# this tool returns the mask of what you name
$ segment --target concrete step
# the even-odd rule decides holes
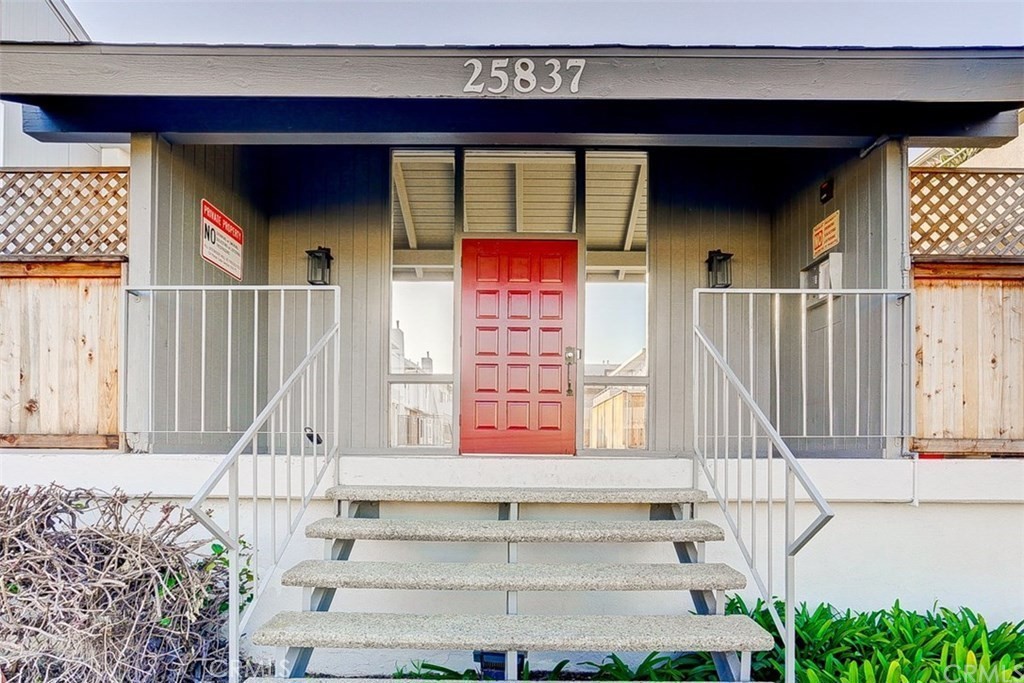
[[[348,588],[426,590],[511,591],[634,591],[657,590],[720,590],[745,588],[746,582],[744,575],[724,564],[627,564],[605,563],[572,564],[438,563],[408,563],[307,560],[286,571],[282,578],[282,585],[318,588]]]
[[[568,488],[544,487],[461,487],[373,486],[354,485],[331,487],[326,495],[336,500],[356,502],[373,501],[400,502],[513,503],[614,504],[648,504],[699,503],[707,500],[706,492],[697,489],[683,488]]]
[[[465,651],[479,649],[490,650],[634,652],[708,651],[712,652],[763,651],[774,647],[773,637],[749,618],[741,615],[715,616],[638,616],[604,615],[542,616],[536,615],[428,615],[318,612],[281,612],[254,633],[252,643],[261,646]]]
[[[486,520],[411,520],[344,518],[325,518],[306,526],[306,537],[313,538],[355,540],[387,540],[465,542],[533,542],[544,543],[573,542],[702,542],[725,540],[722,528],[703,520],[613,521],[579,520],[522,520],[508,521]]]

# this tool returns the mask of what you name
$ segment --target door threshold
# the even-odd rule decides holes
[[[475,457],[498,458],[506,457],[519,458],[568,458],[575,457],[577,454],[555,453],[459,453],[459,457]]]

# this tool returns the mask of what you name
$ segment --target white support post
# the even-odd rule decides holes
[[[691,487],[697,489],[699,482],[699,475],[698,468],[700,459],[707,454],[699,452],[699,432],[698,428],[699,412],[698,349],[702,349],[696,330],[700,324],[700,307],[699,290],[694,290],[692,297],[692,324],[694,329],[691,340],[692,348],[691,393],[693,428],[693,449],[694,453],[691,465]],[[706,364],[705,366],[705,382],[706,380]]]
[[[240,567],[239,491],[239,468],[237,460],[230,469],[229,476],[229,536],[231,543],[228,549],[229,568],[229,605],[228,624],[229,668],[228,677],[229,683],[240,683],[240,595],[239,591]]]
[[[123,356],[120,419],[128,448],[133,452],[150,452],[152,448],[152,434],[154,426],[154,392],[153,375],[154,349],[154,294],[127,295],[124,306],[125,316],[122,320]],[[134,133],[131,137],[128,234],[127,243],[128,255],[127,286],[143,288],[154,283],[154,249],[157,241],[159,158],[161,143],[158,136],[152,133]]]
[[[795,473],[787,463],[786,486],[786,517],[785,544],[786,548],[785,565],[785,614],[784,619],[785,683],[796,683],[796,677],[795,626],[794,622],[795,612],[795,557],[790,551],[795,537]]]
[[[518,650],[508,650],[505,657],[505,680],[510,681],[518,680]],[[511,615],[518,614],[518,591],[506,591],[506,614]],[[514,564],[518,561],[518,544],[510,541],[507,545],[507,563]],[[519,503],[513,502],[508,504],[508,521],[515,521],[519,519]]]
[[[334,323],[339,325],[339,329],[334,333],[333,356],[334,360],[332,377],[333,389],[333,424],[334,434],[333,445],[335,450],[334,475],[334,485],[340,485],[342,444],[341,425],[341,332],[340,326],[342,322],[341,315],[341,290],[337,286],[334,290]]]

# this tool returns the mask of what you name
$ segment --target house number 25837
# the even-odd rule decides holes
[[[472,70],[462,91],[468,93],[481,93],[486,92],[497,94],[508,92],[510,87],[520,93],[529,93],[538,90],[546,94],[555,94],[567,87],[570,93],[578,93],[583,72],[587,61],[582,58],[565,59],[564,66],[560,59],[554,58],[548,59],[540,64],[529,58],[497,58],[486,60],[489,64],[489,72],[485,71],[484,61],[476,58],[470,58],[464,63],[464,67]]]

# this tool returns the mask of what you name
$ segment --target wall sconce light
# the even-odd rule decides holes
[[[310,285],[330,285],[330,272],[331,268],[330,264],[333,259],[329,248],[318,246],[319,248],[305,251],[308,257],[308,265],[307,280]]]
[[[720,250],[708,251],[708,257],[706,261],[707,267],[708,279],[707,284],[709,288],[729,288],[732,284],[731,263],[732,253],[727,253]]]

